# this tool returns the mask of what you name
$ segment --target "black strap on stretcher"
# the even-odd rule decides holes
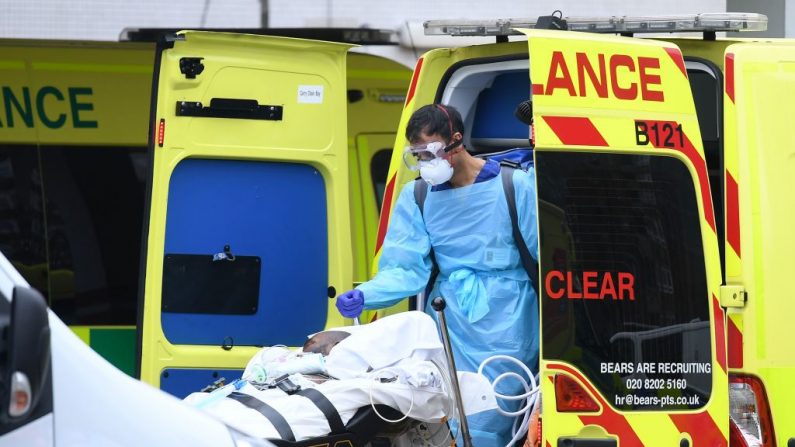
[[[233,391],[228,397],[239,402],[244,405],[257,411],[268,419],[275,428],[282,439],[295,442],[294,434],[285,418],[276,410],[272,407],[258,399],[250,395]],[[328,398],[319,391],[312,388],[307,388],[290,394],[302,396],[310,400],[322,413],[327,420],[330,428],[330,434],[339,434],[344,433],[346,429],[338,412]]]
[[[295,442],[295,437],[293,432],[287,421],[280,413],[270,406],[252,396],[242,393],[236,392],[232,392],[228,397],[239,402],[247,407],[257,411],[268,419],[277,431],[282,439],[287,440],[291,442]]]
[[[329,424],[331,434],[339,434],[345,432],[346,429],[338,412],[331,402],[318,390],[311,388],[299,390],[296,394],[307,398],[323,413]]]

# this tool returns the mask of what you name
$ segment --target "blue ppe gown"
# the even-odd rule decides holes
[[[492,175],[487,179],[462,187],[446,189],[434,188],[427,194],[423,217],[415,200],[413,181],[404,186],[396,202],[382,248],[377,275],[371,280],[358,286],[364,295],[364,309],[377,309],[392,306],[407,296],[416,295],[426,287],[432,266],[429,251],[433,247],[440,274],[429,297],[443,296],[448,304],[445,313],[457,370],[476,372],[482,361],[495,354],[511,355],[521,361],[533,371],[537,370],[539,325],[536,294],[523,267],[512,233],[512,226],[500,175]],[[530,253],[535,257],[538,250],[534,170],[527,172],[516,170],[513,176],[519,225]],[[481,447],[503,447],[510,441],[513,420],[493,410],[468,417],[474,445]],[[492,382],[500,373],[519,370],[502,362],[494,362],[484,371]],[[520,394],[525,391],[517,381],[506,379],[497,390],[504,394]],[[507,405],[500,405],[509,412],[518,409],[518,403]],[[436,319],[428,299],[424,311]],[[487,164],[484,170],[495,166]]]

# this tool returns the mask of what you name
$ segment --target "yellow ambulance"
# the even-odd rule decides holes
[[[540,440],[543,446],[733,445],[783,445],[791,442],[793,350],[785,341],[787,256],[794,241],[787,233],[790,146],[787,106],[792,102],[792,59],[795,47],[787,40],[716,39],[718,32],[761,29],[765,20],[758,15],[704,14],[692,17],[583,19],[544,19],[560,29],[535,29],[534,22],[428,23],[430,33],[494,35],[495,44],[429,51],[416,64],[395,138],[375,243],[376,254],[385,234],[397,189],[413,178],[402,166],[403,132],[411,112],[427,103],[455,105],[465,117],[467,148],[480,155],[526,145],[530,131],[513,117],[514,106],[528,98],[533,104],[540,249],[540,382],[544,399]],[[347,44],[225,33],[183,32],[159,45],[154,69],[142,266],[140,378],[180,397],[221,377],[234,378],[260,345],[299,345],[307,334],[343,323],[332,299],[352,285],[350,158],[347,103],[360,94],[347,91]],[[670,34],[658,39],[629,37],[646,32],[697,32],[699,37],[682,39]],[[507,42],[513,32],[527,36],[527,42]]]
[[[795,350],[787,337],[787,319],[793,308],[787,292],[795,241],[791,233],[795,138],[790,128],[795,94],[795,42],[783,39],[716,38],[716,32],[765,29],[766,17],[754,14],[701,14],[696,16],[580,18],[545,17],[539,30],[535,20],[435,21],[424,23],[428,34],[495,36],[495,44],[431,50],[417,61],[394,148],[379,227],[378,250],[399,189],[415,175],[403,166],[400,153],[408,143],[401,137],[411,113],[427,103],[454,105],[464,118],[466,148],[480,155],[527,145],[529,129],[513,117],[514,108],[524,100],[533,100],[534,160],[538,198],[541,332],[540,375],[543,403],[540,444],[544,446],[628,446],[651,445],[708,446],[779,446],[795,444]],[[525,35],[528,41],[508,42],[508,35]],[[678,37],[677,32],[698,33],[693,37]],[[663,37],[638,38],[651,31]]]
[[[138,294],[146,186],[150,161],[147,148],[156,37],[164,30],[135,30],[125,34],[134,41],[108,42],[0,40],[0,203],[0,248],[31,284],[46,296],[49,306],[91,347],[128,374],[135,375],[136,361]],[[349,114],[344,140],[348,153],[338,156],[349,162],[339,182],[350,181],[350,222],[340,231],[349,231],[354,254],[343,262],[352,263],[355,281],[365,280],[373,257],[378,211],[396,127],[412,70],[385,57],[351,52],[346,61],[345,102],[302,132],[315,133],[314,128]],[[385,43],[379,30],[313,30],[319,38],[350,40],[372,45]],[[306,29],[266,30],[301,35]]]

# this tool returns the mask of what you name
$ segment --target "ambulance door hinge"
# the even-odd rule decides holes
[[[201,62],[203,58],[199,57],[181,57],[179,63],[180,72],[185,75],[186,79],[195,79],[197,75],[201,74],[204,70],[204,66]]]
[[[720,288],[720,305],[727,308],[731,307],[736,308],[744,307],[747,300],[747,294],[743,287],[738,285],[722,285]]]

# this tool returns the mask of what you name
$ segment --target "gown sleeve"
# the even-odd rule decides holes
[[[378,267],[378,272],[374,278],[356,287],[364,294],[364,309],[377,309],[392,306],[408,296],[415,295],[425,289],[429,279],[432,265],[430,257],[431,242],[422,216],[414,197],[414,182],[409,182],[403,188],[392,211],[392,215],[382,247]]]

